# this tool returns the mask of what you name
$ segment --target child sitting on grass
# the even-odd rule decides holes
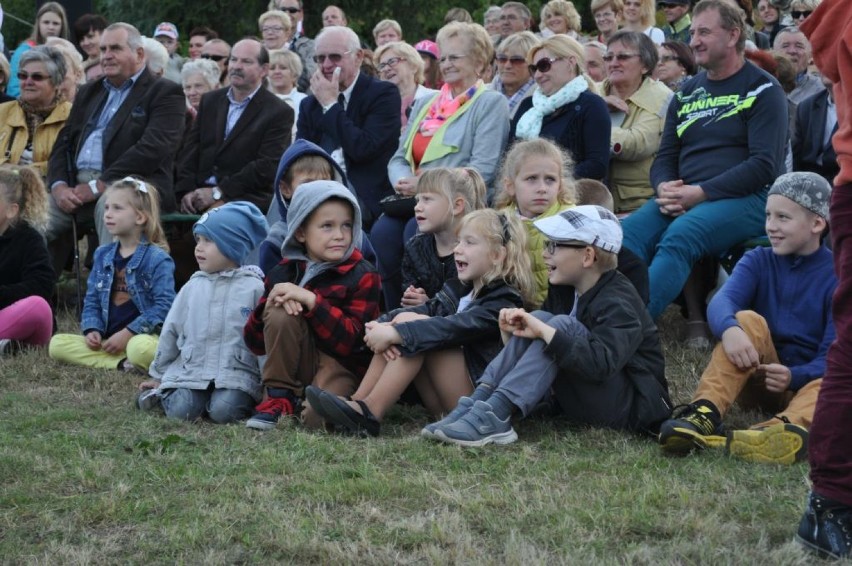
[[[424,303],[438,292],[446,281],[457,276],[453,251],[457,243],[459,226],[465,214],[485,207],[486,186],[480,174],[471,168],[433,168],[424,172],[418,180],[414,213],[419,232],[405,244],[401,270],[404,289],[401,303],[403,307],[416,306]]]
[[[47,301],[52,297],[54,285],[54,273],[42,232],[48,223],[48,195],[40,176],[34,168],[3,166],[0,170],[0,357],[13,353],[23,345],[36,346],[46,346],[50,340],[53,329],[52,311]]]
[[[831,187],[825,179],[815,173],[795,172],[780,176],[770,189],[766,205],[766,230],[772,248],[761,247],[748,252],[737,264],[731,276],[708,305],[707,314],[711,329],[721,342],[716,346],[690,403],[676,412],[661,428],[659,442],[666,453],[685,454],[696,448],[725,444],[730,455],[752,461],[790,463],[804,459],[807,454],[808,429],[812,421],[829,347],[836,336],[831,310],[832,296],[837,285],[831,251],[820,242],[827,225]],[[732,431],[722,438],[722,419],[735,400],[745,407],[769,411],[772,417],[745,430]]]
[[[295,191],[288,210],[287,235],[282,247],[283,260],[267,274],[264,294],[245,325],[244,337],[249,349],[258,355],[268,354],[262,372],[265,399],[257,406],[255,415],[246,422],[247,427],[262,430],[273,429],[281,416],[296,414],[300,408],[304,387],[313,383],[342,395],[352,394],[369,364],[370,354],[363,342],[365,324],[379,315],[380,279],[374,267],[363,258],[355,243],[361,236],[361,212],[355,197],[349,189],[334,181],[313,181],[302,185]],[[306,426],[317,426],[322,423],[307,410],[302,415]]]
[[[548,282],[548,271],[542,258],[544,239],[539,231],[534,228],[533,223],[536,219],[546,218],[574,206],[574,197],[572,160],[567,153],[551,141],[540,138],[515,143],[507,153],[502,166],[500,176],[503,186],[495,201],[495,208],[508,211],[520,217],[526,227],[528,251],[536,286],[534,306],[539,307],[547,296]]]
[[[158,191],[151,185],[130,176],[111,184],[102,197],[105,201],[104,220],[108,231],[116,239],[113,243],[100,246],[95,250],[93,267],[89,275],[81,322],[82,336],[57,333],[50,342],[48,355],[55,360],[94,368],[134,370],[147,372],[157,347],[157,336],[175,296],[174,266],[160,222]]]
[[[312,386],[305,390],[311,407],[329,422],[352,433],[379,436],[381,420],[409,385],[414,384],[427,410],[434,415],[442,414],[454,407],[461,395],[469,394],[487,364],[501,348],[497,317],[501,309],[530,303],[534,287],[530,272],[524,228],[514,215],[483,209],[465,216],[459,229],[459,241],[454,251],[458,277],[447,281],[439,292],[423,305],[395,310],[368,324],[365,341],[374,354],[364,379],[350,402],[330,392]]]
[[[579,206],[533,222],[546,239],[544,257],[551,285],[572,285],[578,296],[570,313],[528,312],[517,307],[500,311],[499,322],[506,345],[486,369],[472,395],[460,399],[456,408],[443,419],[424,428],[423,436],[464,446],[482,446],[490,443],[509,444],[518,439],[510,421],[514,413],[528,415],[552,390],[559,409],[573,423],[638,431],[652,430],[670,411],[661,344],[655,324],[630,281],[616,270],[617,254],[621,247],[622,233],[618,220],[610,211],[598,206]]]
[[[149,369],[152,379],[141,383],[137,404],[140,409],[149,410],[161,405],[167,417],[192,422],[206,415],[215,423],[224,424],[248,418],[261,398],[260,368],[257,357],[245,347],[242,333],[247,317],[263,294],[263,281],[255,266],[240,268],[246,257],[266,236],[268,226],[260,210],[252,202],[234,201],[206,212],[192,228],[197,242],[195,254],[199,269],[179,292],[165,320],[154,360]]]

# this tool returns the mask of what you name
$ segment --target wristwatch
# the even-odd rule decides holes
[[[212,191],[212,197],[214,201],[217,201],[222,200],[222,193],[219,187],[214,187]]]
[[[96,179],[91,179],[88,183],[93,195],[98,195],[99,191]]]

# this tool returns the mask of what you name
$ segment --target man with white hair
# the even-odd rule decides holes
[[[400,111],[401,101],[398,89],[390,83],[378,80],[359,71],[364,55],[358,36],[351,29],[340,26],[332,26],[323,29],[317,37],[315,60],[318,69],[311,78],[311,95],[302,101],[297,124],[297,138],[306,139],[321,146],[345,171],[361,203],[365,229],[381,214],[379,200],[394,193],[387,174],[388,162],[397,148],[401,122]]]
[[[789,58],[795,67],[797,73],[795,89],[787,95],[790,101],[798,105],[807,98],[826,89],[819,77],[808,72],[808,68],[811,60],[811,45],[806,36],[796,26],[780,30],[776,36],[774,44],[774,51]]]

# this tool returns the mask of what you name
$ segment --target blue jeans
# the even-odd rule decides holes
[[[252,396],[243,391],[234,389],[218,389],[196,390],[181,388],[177,388],[163,391],[162,405],[167,417],[181,420],[194,421],[207,414],[212,421],[218,424],[225,424],[246,419],[253,414],[256,403]]]
[[[657,319],[665,309],[680,293],[695,263],[705,256],[719,257],[730,248],[749,239],[763,234],[764,228],[767,192],[764,190],[745,197],[702,202],[681,216],[673,218],[662,214],[653,198],[632,214],[623,223],[624,236],[623,245],[641,257],[649,265],[650,299],[648,308],[652,318]]]
[[[382,288],[387,312],[400,307],[403,291],[402,284],[401,267],[405,244],[417,231],[417,225],[414,218],[408,219],[395,218],[382,214],[372,227],[370,234],[370,240],[374,248],[379,261],[378,270],[382,278]]]

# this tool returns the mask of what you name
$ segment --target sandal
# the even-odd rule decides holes
[[[360,413],[354,409],[344,400],[326,391],[320,390],[319,401],[323,409],[321,413],[327,421],[343,427],[350,432],[359,436],[368,436],[377,437],[380,433],[381,424],[372,413],[364,401],[360,400],[355,400],[363,413]]]

